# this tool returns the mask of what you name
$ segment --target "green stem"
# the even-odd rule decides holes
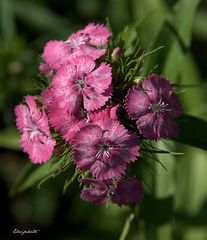
[[[128,215],[130,216],[127,216],[123,229],[120,236],[119,240],[125,240],[129,232],[130,228],[130,226],[132,222],[135,217],[135,213],[133,212],[132,212]]]

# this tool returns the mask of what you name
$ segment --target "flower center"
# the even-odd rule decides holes
[[[100,149],[97,153],[95,157],[98,158],[99,158],[105,155],[108,157],[110,157],[110,151],[114,148],[108,144],[104,144],[106,143],[102,144],[98,147],[100,147]]]
[[[78,79],[76,82],[76,86],[77,85],[79,90],[81,90],[85,88],[86,86],[85,80],[83,76],[82,79]]]
[[[163,112],[167,111],[170,112],[171,110],[169,109],[169,105],[163,101],[161,99],[158,103],[154,103],[150,105],[152,106],[148,107],[155,113]]]
[[[29,139],[30,141],[36,136],[41,133],[36,125],[33,125],[32,127],[28,129],[28,131],[30,134]]]

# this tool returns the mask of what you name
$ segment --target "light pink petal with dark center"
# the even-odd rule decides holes
[[[126,97],[125,108],[127,111],[130,117],[134,120],[136,120],[147,113],[148,111],[149,113],[150,104],[150,100],[148,96],[144,91],[137,87],[132,87],[134,88],[130,89]]]

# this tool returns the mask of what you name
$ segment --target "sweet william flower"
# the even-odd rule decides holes
[[[87,185],[91,186],[88,188],[84,188],[81,192],[80,198],[85,201],[89,202],[93,204],[103,204],[107,202],[109,198],[109,187],[106,181],[99,180],[99,179],[84,178],[80,180],[80,182],[86,185]]]
[[[179,128],[176,123],[175,119],[180,116],[182,111],[181,106],[179,100],[177,96],[173,91],[172,86],[166,78],[153,74],[142,80],[140,88],[136,86],[130,89],[126,97],[125,107],[130,117],[134,120],[136,120],[137,126],[140,132],[145,137],[152,140],[157,140],[161,138],[168,138],[177,136],[179,132]]]
[[[122,125],[117,121],[113,119],[107,121],[104,121],[104,123],[93,124],[89,124],[80,129],[80,130],[75,136],[73,142],[72,152],[75,162],[77,166],[80,170],[89,171],[91,172],[93,176],[101,180],[107,180],[115,177],[119,177],[125,173],[128,163],[136,161],[140,147],[137,138],[136,134],[130,132]]]
[[[57,73],[52,82],[52,93],[55,99],[59,104],[59,107],[68,111],[72,113],[78,110],[82,102],[84,107],[87,111],[92,111],[97,109],[103,106],[108,100],[111,96],[112,88],[111,84],[112,78],[111,74],[111,69],[110,65],[104,62],[99,66],[97,67],[93,59],[88,56],[77,57],[76,55],[73,59],[72,63],[65,66],[60,69]]]
[[[77,32],[72,34],[66,41],[62,41],[52,40],[45,45],[44,50],[42,56],[45,65],[41,66],[40,70],[43,74],[51,72],[51,69],[58,70],[62,66],[70,62],[72,57],[77,56],[90,56],[94,60],[99,58],[106,53],[106,49],[96,48],[106,44],[111,34],[108,29],[108,28],[102,25],[98,24],[90,23],[85,28],[80,30]],[[47,64],[47,68],[45,67]]]
[[[16,124],[18,129],[21,133],[20,143],[22,147],[24,152],[28,153],[30,158],[33,163],[45,163],[51,158],[54,147],[56,142],[52,139],[49,128],[48,121],[45,111],[38,109],[36,104],[35,97],[31,96],[26,96],[25,99],[26,105],[21,104],[16,106],[15,108],[16,120]]]
[[[79,181],[89,187],[84,187],[84,188],[81,192],[80,198],[85,201],[89,202],[93,204],[105,204],[110,198],[112,202],[115,203],[120,206],[132,204],[134,204],[140,201],[143,197],[144,193],[144,189],[142,184],[134,177],[131,177],[123,179],[102,180],[98,179],[84,178]]]
[[[134,177],[129,177],[131,178],[122,179],[119,181],[111,197],[112,202],[118,204],[119,206],[137,203],[138,202],[143,198],[144,193],[144,189],[142,184]]]

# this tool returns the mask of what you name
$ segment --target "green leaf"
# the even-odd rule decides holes
[[[181,0],[177,3],[176,3],[170,15],[166,19],[160,32],[157,38],[152,47],[152,49],[156,48],[159,46],[165,46],[165,48],[160,50],[159,52],[150,58],[146,63],[147,63],[144,69],[144,73],[147,74],[157,65],[157,73],[165,75],[173,81],[177,81],[179,73],[182,69],[182,64],[185,57],[189,49],[191,41],[192,33],[192,25],[196,9],[200,0]]]
[[[179,120],[179,125],[181,129],[181,133],[180,134],[175,140],[181,143],[187,144],[192,146],[200,148],[204,150],[207,150],[207,122],[203,120],[193,116],[187,115],[183,115]]]
[[[20,0],[18,1],[13,1],[14,9],[15,12],[18,17],[31,26],[39,30],[49,33],[54,33],[60,37],[64,37],[68,35],[69,27],[67,21],[63,18],[55,14],[54,12],[47,8],[38,4],[37,4],[30,1]]]
[[[8,127],[10,128],[6,128],[0,131],[0,147],[8,149],[17,150],[21,149],[20,148],[19,141],[19,134],[16,128],[12,127]]]
[[[11,0],[0,0],[0,36],[2,33],[3,41],[4,45],[7,46],[7,45],[12,43],[14,39],[15,34],[15,30],[14,17],[12,5]]]
[[[50,178],[54,178],[55,177],[66,170],[67,170],[70,165],[72,161],[71,157],[70,152],[69,152],[60,157],[54,156],[50,161],[44,164],[40,165],[36,165],[29,163],[27,164],[21,173],[17,178],[10,190],[10,196],[14,196],[16,193],[21,192],[33,186],[39,182],[39,186],[44,182]]]

